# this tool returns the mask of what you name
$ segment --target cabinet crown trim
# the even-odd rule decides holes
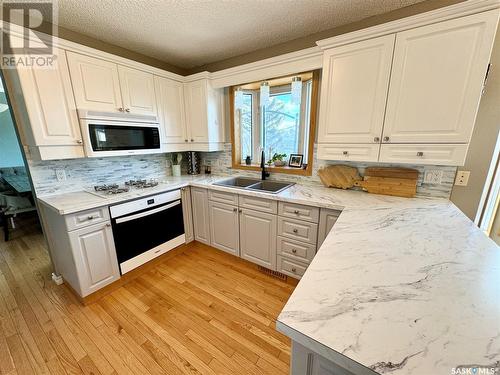
[[[402,31],[409,29],[427,25],[465,16],[500,8],[500,0],[470,0],[464,2],[403,18],[336,36],[316,41],[317,45],[324,50],[343,45]]]

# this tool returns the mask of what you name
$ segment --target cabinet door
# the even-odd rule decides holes
[[[207,115],[208,141],[211,142],[224,142],[224,96],[223,89],[213,89],[208,85],[207,93],[208,99]]]
[[[384,140],[395,143],[468,143],[472,133],[495,33],[498,17],[498,10],[478,14],[405,31],[397,34],[384,131]]]
[[[272,214],[265,213],[246,209],[241,209],[240,218],[240,253],[242,258],[265,267],[272,270],[276,270],[276,252],[277,230],[277,216]]]
[[[326,209],[322,208],[320,211],[320,216],[318,232],[317,248],[319,249],[322,244],[337,220],[341,212],[342,211]]]
[[[183,212],[184,224],[186,243],[192,242],[194,239],[193,218],[192,209],[191,194],[190,187],[182,187],[181,190],[181,197]]]
[[[99,59],[75,53],[68,52],[67,55],[70,73],[77,106],[80,109],[113,112],[117,112],[122,107],[122,102],[117,65],[113,63]]]
[[[335,48],[325,50],[323,60],[323,73],[321,93],[320,120],[318,139],[318,143],[379,143],[383,125],[387,93],[389,82],[394,41],[395,35],[389,35]]]
[[[186,118],[189,142],[200,143],[206,143],[210,140],[208,139],[207,110],[207,80],[200,80],[185,84],[184,89],[186,109]]]
[[[118,66],[118,68],[123,105],[125,111],[136,114],[157,116],[157,109],[153,74],[148,73],[138,70],[129,68],[122,66]]]
[[[111,224],[109,223],[95,225],[70,232],[69,236],[79,280],[82,290],[82,296],[88,295],[120,278],[120,275],[112,233]]]
[[[211,245],[222,250],[237,256],[239,256],[239,230],[238,207],[212,201],[209,202],[211,237]]]
[[[65,50],[58,50],[57,69],[18,69],[18,75],[25,102],[35,146],[77,146],[81,148],[81,154],[83,158],[83,151],[82,140],[70,78]]]
[[[163,132],[163,142],[168,144],[177,143],[188,143],[188,138],[185,119],[184,104],[184,95],[183,84],[179,82],[165,78],[155,76],[155,88],[157,99],[157,103],[159,119]]]
[[[210,245],[211,242],[210,237],[210,223],[209,219],[208,198],[208,194],[207,189],[192,187],[191,190],[192,208],[193,218],[194,232],[195,240]]]

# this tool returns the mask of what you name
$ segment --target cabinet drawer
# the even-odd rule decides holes
[[[422,164],[460,166],[464,164],[468,146],[467,144],[383,144],[381,147],[380,158],[380,162],[399,163]]]
[[[317,155],[317,159],[328,160],[357,161],[378,161],[380,145],[381,144],[375,143],[373,144],[318,144]]]
[[[233,193],[224,192],[215,190],[209,190],[209,200],[233,205],[238,205],[238,195]]]
[[[302,205],[284,202],[279,202],[278,210],[278,214],[282,216],[304,220],[313,222],[317,223],[319,220],[319,208],[305,205]]]
[[[314,223],[310,223],[299,220],[286,218],[282,217],[278,217],[278,235],[297,240],[307,242],[311,244],[316,245],[317,237],[318,225]]]
[[[75,213],[76,214],[65,215],[66,226],[69,232],[70,231],[91,225],[100,223],[109,220],[109,212],[108,207],[99,207],[101,208],[92,209]]]
[[[277,266],[277,271],[292,277],[300,279],[304,274],[307,268],[307,265],[297,262],[292,259],[278,255],[277,258],[278,268]]]
[[[239,207],[246,208],[258,211],[276,214],[278,209],[278,202],[272,200],[254,197],[249,196],[245,196],[239,195]]]
[[[303,262],[308,263],[314,258],[316,251],[316,247],[315,245],[288,239],[284,237],[278,236],[277,243],[277,248],[278,254]]]

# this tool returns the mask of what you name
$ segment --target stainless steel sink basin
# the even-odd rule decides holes
[[[258,183],[260,180],[240,177],[233,177],[235,178],[231,178],[217,182],[214,183],[214,185],[243,188],[247,187],[254,184]]]
[[[293,183],[278,182],[274,181],[264,180],[266,181],[261,181],[257,183],[247,187],[246,189],[251,190],[267,192],[276,194],[280,192],[293,185]]]
[[[274,181],[267,180],[263,181],[257,179],[253,179],[241,177],[236,177],[230,178],[217,182],[213,183],[215,185],[229,187],[231,187],[248,190],[258,191],[276,194],[280,192],[293,185],[293,183],[289,183]]]

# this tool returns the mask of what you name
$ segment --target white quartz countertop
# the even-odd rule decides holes
[[[457,208],[449,200],[420,198],[408,199],[303,185],[296,185],[278,194],[263,193],[212,185],[216,181],[229,176],[193,176],[171,177],[154,188],[103,198],[84,191],[38,198],[42,202],[63,215],[108,205],[189,185],[321,207],[344,210],[278,318],[276,327],[296,341],[327,358],[357,373],[366,374],[380,373],[403,374],[452,374],[452,368],[482,366],[490,367],[500,366],[500,249],[488,238]]]

